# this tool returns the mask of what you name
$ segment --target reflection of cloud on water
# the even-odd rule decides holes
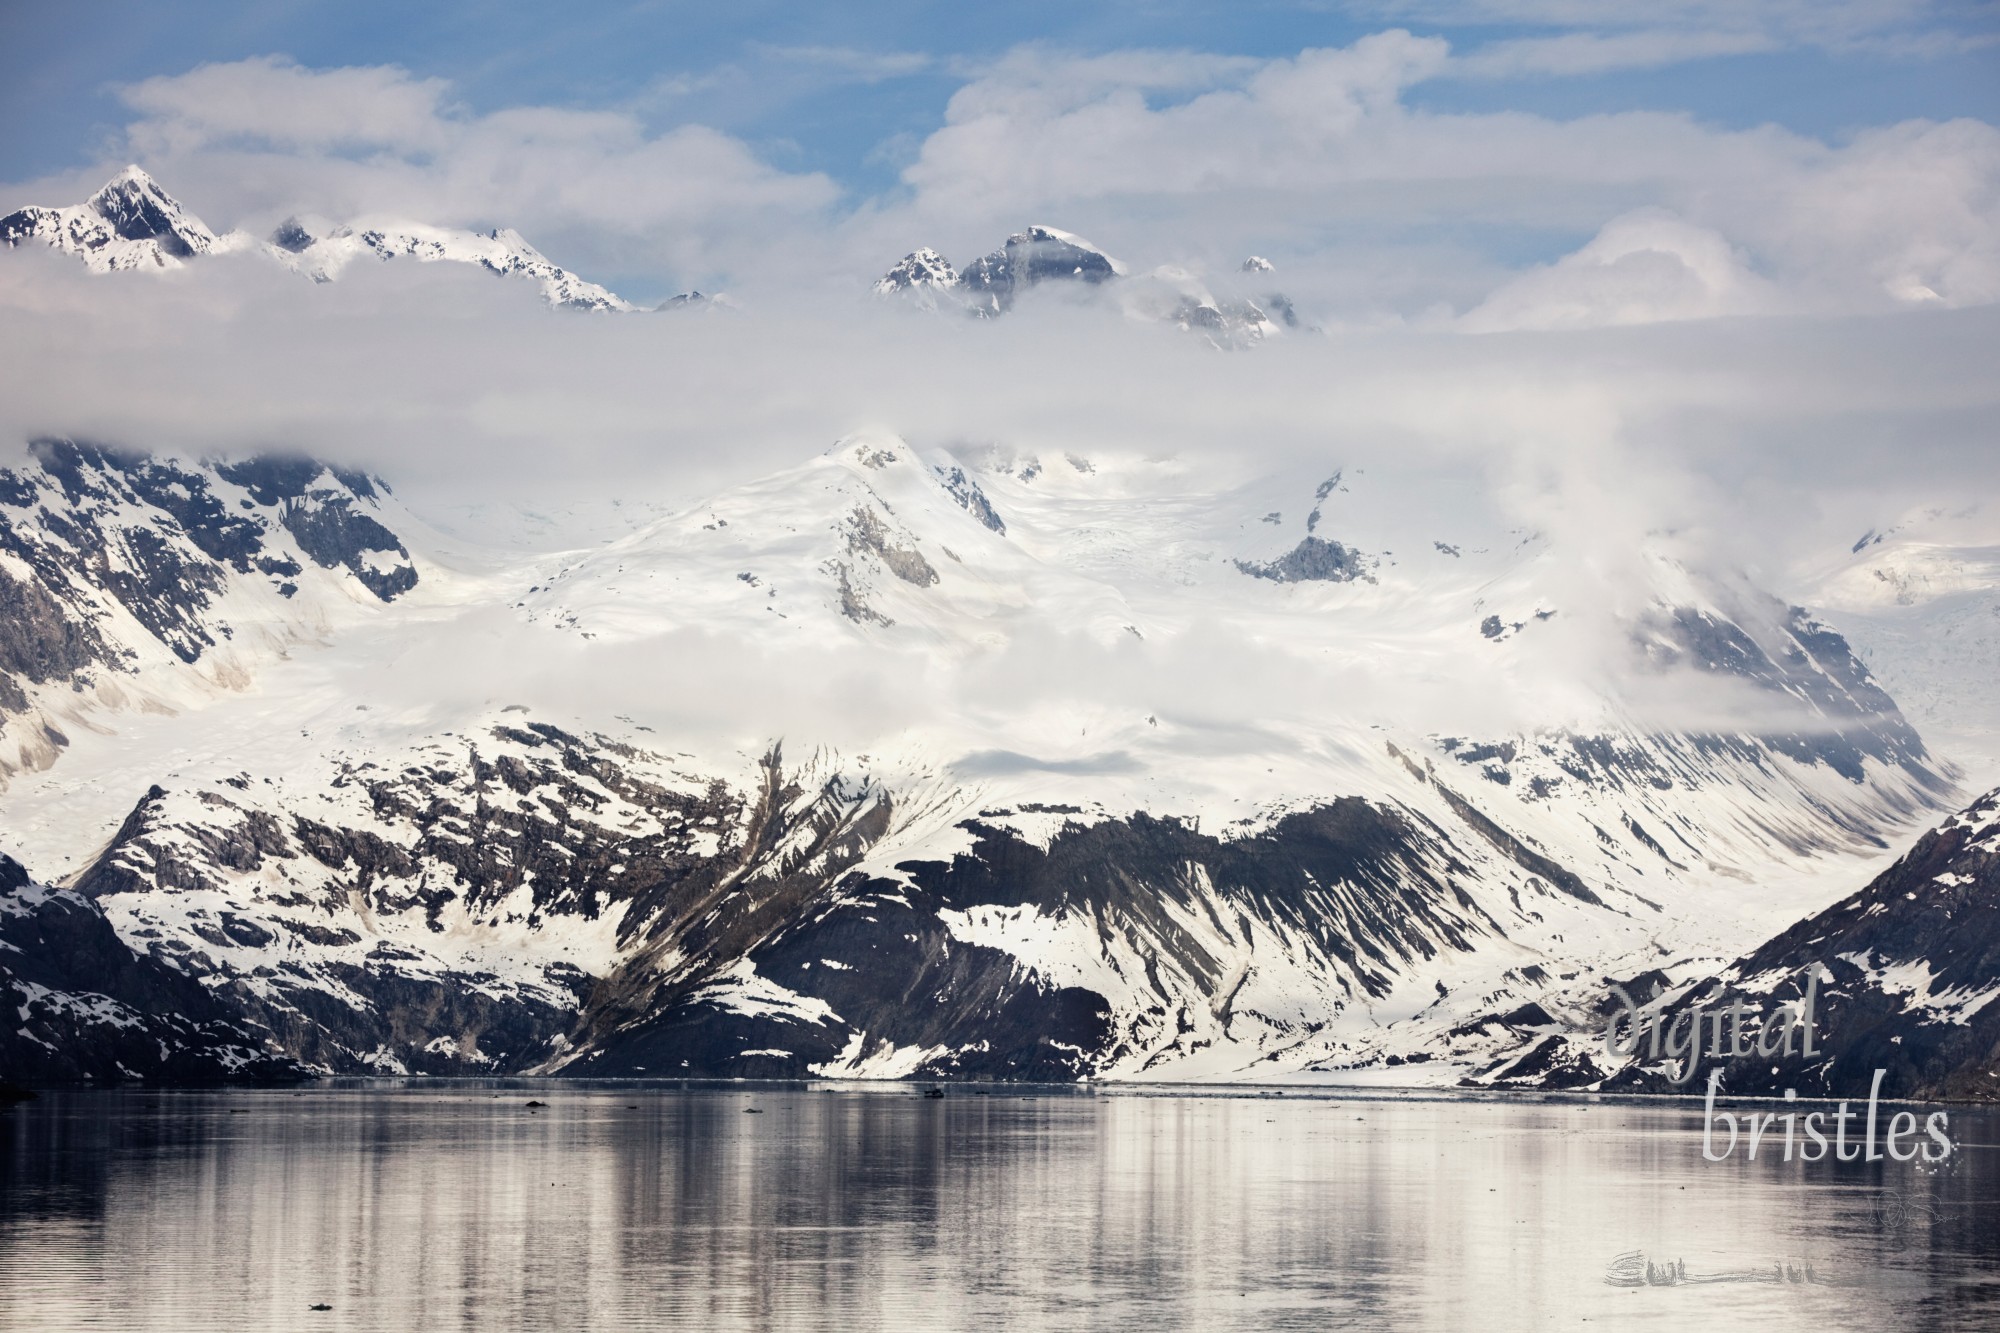
[[[1852,1284],[1820,1272],[1809,1262],[1794,1263],[1776,1262],[1765,1268],[1726,1270],[1709,1273],[1689,1270],[1685,1261],[1655,1262],[1636,1249],[1616,1256],[1607,1269],[1604,1280],[1607,1285],[1622,1287],[1705,1285],[1728,1283],[1754,1283],[1831,1286]]]

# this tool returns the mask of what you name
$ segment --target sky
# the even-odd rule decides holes
[[[821,171],[862,194],[893,185],[896,140],[932,129],[967,72],[1029,41],[1090,56],[1131,49],[1199,51],[1268,58],[1351,41],[1392,25],[1449,39],[1473,64],[1466,77],[1425,90],[1423,102],[1441,108],[1510,108],[1564,116],[1641,109],[1690,111],[1707,122],[1741,128],[1769,122],[1821,136],[1917,116],[1994,118],[2000,106],[1991,4],[1929,4],[1890,0],[1767,4],[1546,0],[1188,4],[1162,0],[969,6],[901,0],[869,4],[582,4],[560,8],[520,3],[191,3],[170,7],[115,0],[87,6],[10,6],[0,64],[10,136],[0,151],[0,177],[20,179],[62,169],[125,123],[118,88],[199,65],[281,53],[313,68],[392,64],[451,81],[455,97],[476,112],[529,103],[585,109],[634,108],[653,128],[699,122],[743,136],[789,166]]]
[[[357,273],[337,294],[238,256],[213,261],[201,282],[101,283],[46,255],[0,265],[0,330],[10,347],[6,434],[86,430],[191,449],[285,445],[340,452],[435,488],[602,487],[603,476],[663,471],[683,490],[740,479],[863,425],[920,429],[933,440],[1089,428],[1157,449],[1219,447],[1276,460],[1319,447],[1367,400],[1366,430],[1391,429],[1399,411],[1433,431],[1514,422],[1518,449],[1573,432],[1582,416],[1630,453],[1644,439],[1683,459],[1689,484],[1660,492],[1709,505],[1796,485],[1807,472],[1826,485],[1798,509],[1883,523],[1950,480],[1990,494],[1988,355],[2000,298],[2000,6],[1927,0],[1370,0],[1358,3],[9,6],[0,18],[0,206],[82,200],[107,174],[136,161],[215,228],[260,236],[289,216],[513,228],[568,268],[642,302],[718,288],[737,299],[737,316],[694,329],[549,324],[529,292],[489,290],[464,273]],[[1027,311],[1008,335],[911,325],[868,305],[867,285],[901,255],[933,244],[961,266],[1031,221],[1081,232],[1124,261],[1133,279],[1086,330],[1075,311]],[[1164,353],[1133,318],[1185,292],[1262,295],[1237,269],[1246,255],[1273,264],[1315,338],[1255,360]],[[1454,374],[1487,387],[1455,426],[1432,413],[1425,375]],[[1900,484],[1869,487],[1892,450]]]
[[[925,242],[963,262],[1027,221],[1058,222],[1145,261],[1223,265],[1232,246],[1279,250],[1295,262],[1339,247],[1375,272],[1322,275],[1348,313],[1406,315],[1440,301],[1462,311],[1494,274],[1572,253],[1631,205],[1659,205],[1722,234],[1768,268],[1778,243],[1723,209],[1782,210],[1780,200],[1742,197],[1769,174],[1812,169],[1839,189],[1837,162],[1908,151],[1990,157],[1991,143],[1942,145],[1915,132],[1884,142],[1892,126],[2000,123],[2000,10],[1990,3],[1464,0],[1286,3],[699,5],[372,4],[10,5],[0,23],[0,199],[36,203],[136,156],[211,224],[265,227],[287,212],[424,211],[431,222],[516,226],[556,258],[640,299],[773,277],[794,283],[886,263]],[[1345,79],[1362,102],[1351,125],[1299,91]],[[1989,176],[1959,206],[1991,211]]]

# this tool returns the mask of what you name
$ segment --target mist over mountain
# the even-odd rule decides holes
[[[1691,964],[1794,920],[1956,794],[1957,767],[1934,754],[1833,628],[1659,538],[1608,597],[1578,595],[1560,537],[1508,528],[1472,492],[1439,509],[1431,480],[1374,471],[1278,475],[1225,492],[1190,483],[1185,461],[917,448],[877,431],[580,552],[506,555],[436,534],[379,478],[286,455],[211,462],[46,439],[4,480],[8,598],[25,610],[6,642],[9,843],[83,897],[142,963],[198,980],[272,1060],[324,1071],[1048,1077],[1486,1077],[1522,1038],[1520,1017],[1570,1006],[1581,980]]]
[[[384,1073],[1308,1080],[1525,1087],[1644,1084],[1577,1038],[1610,980],[1654,977],[1667,998],[1762,988],[1865,899],[1884,917],[1839,954],[1846,1065],[1904,1046],[1909,1087],[1983,1097],[1976,975],[1904,987],[1936,949],[1937,911],[1978,937],[1982,842],[1936,823],[2000,773],[1989,656],[2000,592],[1983,240],[1870,267],[1867,291],[1766,265],[1687,217],[1622,213],[1579,248],[1423,312],[1346,304],[1321,261],[1218,228],[1174,234],[1066,191],[1095,237],[940,206],[970,188],[938,144],[971,143],[1009,69],[990,73],[908,172],[928,203],[795,228],[715,263],[732,295],[629,302],[447,192],[379,190],[378,161],[235,206],[246,226],[217,232],[136,165],[72,205],[28,205],[0,219],[0,329],[10,386],[0,417],[0,839],[16,1009],[7,1051],[50,1078],[192,1078]],[[158,150],[201,180],[240,142],[176,120]],[[1428,46],[1361,44],[1342,78],[1405,79]],[[485,126],[418,108],[411,161]],[[709,142],[742,189],[782,203],[792,185]],[[1060,138],[1021,177],[1093,180]],[[1918,872],[1968,892],[1918,911],[1893,897]],[[1287,67],[1237,98],[1272,107]],[[210,74],[257,88],[277,67]]]

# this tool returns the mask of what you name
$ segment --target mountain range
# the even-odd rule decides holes
[[[320,284],[333,281],[359,261],[469,264],[496,275],[534,282],[551,307],[598,312],[634,312],[643,308],[551,262],[513,229],[470,230],[394,218],[371,218],[342,222],[294,214],[262,239],[240,231],[215,233],[138,166],[131,164],[80,205],[27,206],[0,218],[0,242],[12,247],[41,244],[76,257],[98,272],[179,268],[208,256],[241,253],[269,259]],[[1130,312],[1200,335],[1218,346],[1246,346],[1300,325],[1290,302],[1281,293],[1219,298],[1191,274],[1167,267],[1134,279],[1120,263],[1079,236],[1038,224],[1016,234],[959,273],[934,249],[915,250],[876,282],[873,290],[934,311],[942,306],[986,319],[1005,313],[1034,288],[1090,289],[1111,282]],[[667,311],[727,306],[728,297],[687,291],[652,308]],[[1243,273],[1260,276],[1272,270],[1267,260],[1246,261]]]
[[[76,256],[94,271],[175,268],[208,256],[233,252],[263,255],[318,282],[331,281],[358,259],[467,263],[493,273],[534,282],[552,306],[593,311],[631,311],[640,308],[551,262],[516,232],[506,229],[476,231],[395,220],[373,220],[343,224],[292,217],[263,240],[238,231],[217,235],[156,183],[142,168],[132,164],[81,204],[61,207],[28,206],[0,218],[0,241],[11,247],[40,243]]]
[[[1961,803],[1955,775],[1829,625],[1661,545],[1621,610],[1571,600],[1559,545],[1480,515],[1412,504],[1394,476],[1277,476],[1217,489],[1153,460],[928,449],[871,433],[586,551],[472,558],[401,505],[384,479],[285,455],[211,461],[46,438],[0,480],[0,700],[10,881],[2,971],[20,998],[6,1059],[22,1078],[391,1072],[1313,1080],[1589,1087],[1621,1075],[1590,1061],[1588,1030],[1608,979],[1655,976],[1670,995],[1782,971],[1791,936],[1843,901],[1917,824]],[[710,702],[754,726],[762,690],[810,690],[845,663],[882,677],[943,680],[942,703],[889,712],[863,740],[698,727],[669,735],[614,690],[615,665],[696,643],[728,663],[815,663]],[[1822,946],[1877,1034],[1981,1019],[1980,959],[1916,978],[1931,925]],[[1370,705],[1328,708],[1319,684],[1371,671],[1589,692],[1566,726],[1439,731]],[[550,695],[531,673],[433,699],[380,674],[440,643],[449,654],[561,662],[606,686]],[[1983,840],[1915,854],[1963,939],[1991,929],[1996,897]],[[1203,644],[1264,644],[1310,673],[1296,681],[1222,654],[1258,707],[1235,722],[1175,676]],[[1909,1068],[1910,1085],[1978,1094],[1991,1052],[1945,1032]],[[1058,651],[1100,689],[1042,700],[1007,693],[1007,662]],[[1661,724],[1622,681],[1699,693],[1709,724]],[[150,1003],[181,1025],[139,1044],[127,1039]],[[189,981],[207,1001],[168,1002]]]
[[[1990,1097],[1995,1073],[1995,795],[1966,804],[1965,776],[2000,750],[1990,663],[2000,638],[2000,550],[1978,505],[1907,514],[1830,555],[1797,606],[1667,533],[1644,534],[1605,589],[1579,582],[1576,550],[1420,473],[1325,460],[1259,476],[1167,458],[932,445],[865,431],[687,507],[635,497],[615,539],[573,550],[444,535],[376,475],[286,452],[213,459],[51,434],[0,475],[0,920],[0,1072],[18,1080],[286,1078],[335,1073],[1206,1079],[1665,1089],[1659,1067],[1610,1059],[1595,1037],[1614,981],[1660,1008],[1776,995],[1823,963],[1831,1046],[1817,1063],[1732,1066],[1732,1085],[1842,1089],[1864,1065],[1893,1070],[1892,1094]],[[553,265],[513,232],[292,218],[266,240],[212,232],[135,166],[77,207],[21,209],[0,221],[9,245],[49,244],[104,272],[170,267],[246,250],[325,283],[360,261],[463,262],[538,285],[550,304],[607,312],[635,307]],[[881,297],[992,320],[1034,301],[1096,297],[1234,347],[1297,327],[1282,296],[1218,299],[1186,273],[1135,274],[1081,237],[1037,225],[959,271],[934,250],[915,250],[875,285]]]

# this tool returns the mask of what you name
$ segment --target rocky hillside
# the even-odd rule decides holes
[[[247,683],[258,661],[300,641],[322,638],[362,604],[385,605],[415,587],[419,574],[411,552],[383,520],[398,517],[382,483],[366,475],[294,457],[265,456],[234,463],[206,463],[47,437],[30,444],[28,466],[0,470],[0,777],[49,764],[70,742],[69,732],[98,710],[167,707]]]
[[[1718,1067],[1731,1094],[1775,1096],[1789,1088],[1814,1097],[1865,1097],[1876,1069],[1886,1070],[1882,1096],[1911,1099],[2000,1100],[2000,900],[2000,792],[1994,790],[1923,834],[1897,862],[1857,893],[1797,923],[1717,973],[1679,977],[1658,968],[1633,977],[1593,977],[1555,1002],[1488,1018],[1489,1036],[1508,1031],[1514,1040],[1474,1081],[1502,1085],[1686,1093],[1700,1090]],[[1693,1078],[1680,1078],[1680,1061],[1655,1055],[1648,1040],[1632,1058],[1616,1059],[1604,1048],[1605,1023],[1616,1013],[1622,1037],[1632,1020],[1609,992],[1615,981],[1639,1004],[1638,1022],[1683,1035],[1699,1010],[1703,1034]],[[1781,1045],[1782,1024],[1772,1029],[1768,1050],[1735,1055],[1734,1006],[1742,1005],[1743,1047],[1755,1047],[1764,1015],[1804,1012],[1810,988],[1814,1050],[1807,1052],[1802,1035]],[[1716,1015],[1723,1015],[1722,1056],[1714,1056]]]
[[[1610,611],[1569,599],[1561,552],[1541,538],[1446,520],[1335,469],[1205,494],[1154,462],[920,449],[872,434],[663,518],[600,548],[455,572],[377,479],[296,459],[195,463],[51,439],[3,481],[13,738],[23,738],[5,831],[152,963],[189,980],[257,1041],[314,1069],[337,1072],[1369,1079],[1530,1083],[1604,1078],[1553,1035],[1616,976],[1686,974],[1746,921],[1763,935],[1834,896],[1742,889],[1775,866],[1796,876],[1873,853],[1950,790],[1950,778],[1836,634],[1807,614],[1661,551]],[[1462,680],[1488,691],[1533,691],[1551,676],[1593,703],[1577,725],[1438,733],[1370,712],[1368,687],[1326,701],[1322,680]],[[813,743],[853,718],[807,715],[780,747],[769,709],[859,669],[885,718],[857,744]],[[1615,691],[1634,678],[1711,700],[1734,727],[1648,727]]]
[[[145,1080],[173,1082],[272,1081],[306,1077],[300,1066],[274,1053],[267,1037],[242,1023],[194,977],[129,948],[87,896],[34,884],[21,864],[0,855],[0,1083],[28,1084],[84,1080],[111,1082]]]

